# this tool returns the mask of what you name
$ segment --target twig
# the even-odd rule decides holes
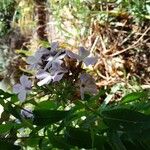
[[[129,38],[133,35],[133,32],[127,36],[121,43],[120,46],[121,46],[126,42],[130,39]]]
[[[150,29],[150,26],[141,36],[134,44],[125,49],[123,49],[123,50],[110,55],[110,57],[113,57],[118,55],[124,52],[133,48],[135,48],[133,47],[141,41],[139,40],[143,40],[142,39]]]
[[[105,53],[107,52],[107,50],[104,42],[101,35],[99,37],[100,37],[100,41],[102,46],[103,51],[101,52],[103,56],[101,56],[101,58],[103,62],[105,67],[105,70],[106,70],[105,73],[107,79],[107,81],[109,80],[109,75],[108,72],[109,72],[109,68],[108,68],[108,65],[105,59]],[[104,56],[104,57],[103,57]]]
[[[96,45],[98,41],[99,37],[100,36],[97,36],[94,42],[90,51],[91,51],[91,54],[93,52]]]
[[[103,40],[101,35],[99,36],[100,38],[101,44],[104,51],[105,53],[107,50]]]
[[[101,74],[99,70],[97,70],[97,74],[104,79],[107,80],[107,76],[106,78],[105,76]]]

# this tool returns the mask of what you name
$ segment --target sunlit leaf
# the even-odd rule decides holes
[[[127,103],[132,102],[137,100],[142,99],[147,97],[147,92],[146,91],[144,92],[134,92],[127,95],[122,98],[121,102],[123,103]]]
[[[14,94],[11,94],[2,90],[1,88],[0,90],[0,97],[5,99],[10,97]]]
[[[17,129],[21,128],[23,126],[21,124],[9,123],[5,124],[1,124],[0,127],[0,134],[2,134],[10,131],[12,128]]]
[[[48,109],[46,110],[50,109],[48,110],[52,109],[56,109],[56,107],[57,107],[55,102],[51,101],[45,101],[38,103],[36,107],[35,106],[36,111],[38,109]]]
[[[102,111],[102,113],[101,114],[103,119],[107,126],[111,128],[112,129],[126,131],[135,132],[139,132],[145,129],[149,129],[150,128],[149,123],[150,125],[150,116],[142,114],[142,113],[127,109],[123,109],[119,108],[118,109],[114,109]]]

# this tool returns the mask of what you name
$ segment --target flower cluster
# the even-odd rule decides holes
[[[51,44],[51,48],[40,48],[36,51],[34,55],[27,58],[28,69],[30,70],[34,70],[36,72],[35,76],[38,81],[37,84],[39,86],[43,86],[48,84],[51,83],[60,81],[64,76],[65,74],[69,75],[70,71],[66,65],[65,60],[66,62],[66,58],[70,59],[75,60],[81,64],[85,64],[86,66],[93,65],[97,62],[97,57],[90,53],[91,52],[87,50],[83,47],[80,47],[78,53],[79,54],[76,54],[68,50],[60,49],[59,46],[58,42],[55,42]],[[81,99],[84,99],[84,93],[96,94],[97,92],[95,81],[91,76],[84,71],[84,72],[80,72],[80,75],[77,74],[77,79],[78,77],[80,81],[80,85]],[[31,82],[28,78],[27,76],[23,75],[20,79],[20,84],[18,84],[14,85],[13,89],[14,93],[18,94],[18,98],[23,102],[26,98],[26,94],[31,90]]]

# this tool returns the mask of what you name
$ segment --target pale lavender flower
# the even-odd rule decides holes
[[[45,55],[50,54],[50,50],[49,50],[46,48],[42,47],[38,49],[35,53],[36,54],[43,55],[47,54]]]
[[[40,67],[39,63],[40,65],[42,62],[42,61],[41,59],[43,55],[49,55],[50,53],[50,52],[48,49],[44,48],[40,48],[35,52],[34,56],[30,56],[27,58],[27,62],[29,65],[28,69],[32,69],[30,70],[35,69],[39,69]]]
[[[52,80],[52,75],[48,72],[45,71],[45,70],[41,70],[37,73],[36,78],[40,80],[37,84],[39,86],[46,85],[44,84],[49,84]]]
[[[18,96],[19,100],[23,102],[24,101],[25,101],[27,93],[31,90],[32,83],[29,79],[28,81],[28,77],[26,75],[22,75],[20,78],[20,84],[15,84],[13,87],[13,92],[17,94],[18,94]]]
[[[84,73],[80,75],[80,89],[81,99],[84,99],[84,95],[85,93],[92,94],[92,95],[97,94],[98,90],[97,92],[97,88],[94,78],[92,78],[92,76],[86,73]]]
[[[52,56],[48,56],[50,57],[47,59],[48,62],[45,67],[44,70],[46,70],[50,68],[53,68],[55,65],[56,64],[60,65],[60,67],[63,62],[63,60],[62,60],[66,55],[66,53],[65,53],[61,50],[57,52],[56,55]]]
[[[70,51],[66,51],[66,53],[70,58],[77,59],[80,63],[81,61],[85,63],[86,66],[93,65],[96,63],[98,58],[92,54],[91,55],[90,51],[86,50],[85,49],[84,47],[80,47],[78,53],[79,54],[76,54]]]
[[[58,68],[60,69],[56,68],[58,69],[56,70],[51,69],[50,72],[48,72],[44,70],[40,70],[36,76],[37,79],[42,80],[38,82],[37,85],[40,86],[47,84],[50,84],[48,83],[53,82],[60,81],[64,75],[64,74],[68,71],[62,68]]]
[[[41,59],[42,55],[38,55],[37,53],[37,55],[35,54],[34,56],[30,56],[27,58],[27,62],[29,65],[28,69],[31,70],[35,69],[39,69],[40,67],[39,63],[41,63]]]
[[[33,119],[34,117],[32,111],[28,109],[22,109],[21,112],[22,117],[29,119]]]

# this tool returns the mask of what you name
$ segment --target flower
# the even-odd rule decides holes
[[[19,100],[23,102],[23,100],[24,102],[26,98],[26,94],[31,90],[32,83],[29,79],[28,81],[28,77],[26,75],[22,75],[20,78],[20,84],[15,84],[13,87],[13,92],[17,94],[18,94],[18,96]]]
[[[48,72],[45,71],[45,70],[41,70],[37,73],[36,78],[42,80],[38,82],[37,85],[40,86],[47,84],[49,84],[52,80],[52,75]]]
[[[38,65],[42,63],[41,57],[42,58],[43,55],[47,55],[51,53],[50,52],[48,49],[44,48],[40,48],[35,52],[34,56],[30,56],[27,58],[27,62],[29,65],[28,69],[32,70],[33,69],[39,69],[40,67],[40,65]]]
[[[37,85],[40,86],[47,84],[49,84],[52,80],[53,82],[60,81],[61,80],[63,76],[63,75],[68,71],[64,69],[60,67],[61,68],[57,67],[54,67],[54,68],[49,71],[51,72],[48,72],[44,70],[40,70],[36,76],[36,78],[42,80],[38,82]]]
[[[52,55],[48,57],[50,58],[47,59],[48,62],[45,67],[44,70],[46,70],[50,68],[53,68],[56,64],[60,66],[62,66],[60,65],[64,62],[63,61],[62,59],[66,56],[66,52],[65,54],[63,50],[61,50],[59,51],[53,56]]]
[[[27,109],[22,109],[21,112],[22,117],[29,119],[33,119],[34,117],[34,116],[31,110]]]
[[[97,57],[92,54],[87,50],[86,51],[84,47],[80,47],[78,53],[79,54],[76,54],[70,51],[66,51],[66,53],[70,58],[77,59],[80,63],[81,61],[85,63],[86,66],[93,65],[97,62]]]
[[[42,61],[40,60],[42,56],[37,54],[38,55],[35,54],[34,56],[30,56],[27,58],[27,62],[29,65],[28,69],[30,70],[35,69],[39,69],[40,68],[39,63]]]
[[[84,73],[80,75],[80,91],[81,99],[84,99],[84,94],[86,93],[93,94],[97,94],[98,90],[97,92],[97,88],[94,78],[92,78],[92,76],[86,73]]]

